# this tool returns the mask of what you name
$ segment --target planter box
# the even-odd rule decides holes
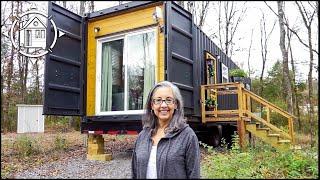
[[[235,82],[244,82],[244,77],[232,77],[232,81]]]

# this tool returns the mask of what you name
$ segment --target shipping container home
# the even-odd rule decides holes
[[[137,1],[86,14],[83,18],[55,4],[50,2],[48,12],[57,26],[58,30],[64,33],[58,39],[51,53],[47,54],[45,66],[44,114],[51,115],[82,116],[81,133],[98,134],[137,134],[142,128],[141,122],[145,100],[150,89],[155,83],[165,80],[172,82],[180,89],[183,97],[185,114],[190,125],[201,139],[207,140],[211,144],[217,145],[223,135],[228,141],[235,130],[241,133],[239,119],[245,111],[240,111],[243,101],[238,93],[250,90],[250,79],[245,79],[244,83],[232,83],[228,73],[232,69],[238,68],[236,64],[228,57],[194,23],[192,14],[173,2],[169,1],[156,2],[152,1]],[[204,109],[204,100],[212,95],[217,99],[217,105],[213,119],[206,118],[206,113],[211,113]],[[51,43],[55,35],[52,27],[48,27],[47,34],[47,44]],[[229,118],[221,117],[219,111],[238,115]],[[224,88],[225,92],[233,87],[238,88],[237,93],[220,93]],[[215,87],[205,85],[220,85]],[[245,104],[247,108],[251,106]]]

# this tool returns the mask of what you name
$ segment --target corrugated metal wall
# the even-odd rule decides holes
[[[194,23],[192,14],[182,8],[174,2],[166,1],[166,71],[166,80],[170,81],[176,84],[180,89],[185,102],[185,107],[186,115],[191,115],[200,117],[201,112],[200,105],[200,85],[206,84],[205,59],[205,51],[211,53],[217,60],[217,82],[222,83],[221,64],[222,63],[227,66],[229,70],[233,69],[238,67],[231,59],[227,57],[217,45],[198,27]],[[237,108],[237,95],[225,95],[218,97],[218,109],[224,110]]]
[[[195,25],[194,24],[195,37],[196,47],[195,45],[196,61],[196,62],[200,63],[198,64],[200,71],[199,77],[198,79],[201,83],[201,85],[206,84],[205,60],[204,55],[205,51],[207,51],[213,55],[214,55],[217,60],[217,82],[220,83],[222,82],[221,65],[222,62],[225,65],[230,69],[228,70],[232,69],[237,68],[237,65],[229,58],[222,51],[200,28]],[[224,110],[229,109],[233,109],[237,108],[237,95],[226,95],[224,96],[218,96],[218,109],[222,109]]]
[[[165,42],[166,44],[166,62],[165,66],[166,72],[166,80],[174,83],[180,90],[184,103],[184,110],[186,115],[193,115],[195,110],[198,109],[194,102],[195,101],[194,96],[197,93],[193,92],[200,86],[197,85],[198,79],[195,73],[197,68],[194,61],[194,49],[193,44],[194,40],[193,29],[193,20],[192,15],[187,11],[183,9],[178,5],[169,1],[166,1],[166,26],[165,30],[166,38]]]

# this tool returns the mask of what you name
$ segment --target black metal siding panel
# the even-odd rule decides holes
[[[196,39],[193,41],[197,42],[196,50],[194,52],[196,53],[195,57],[197,57],[201,62],[199,63],[201,67],[200,74],[201,78],[200,76],[199,82],[200,81],[202,85],[206,83],[205,64],[204,51],[207,51],[216,57],[217,60],[217,79],[218,83],[221,83],[222,81],[221,67],[221,63],[224,63],[229,69],[229,70],[237,67],[235,63],[231,61],[231,59],[226,56],[223,52],[206,34],[202,32],[202,30],[195,25],[195,30],[197,31],[195,37]],[[231,109],[236,109],[237,107],[237,95],[226,95],[224,96],[219,96],[218,99],[218,109],[224,110]],[[220,57],[218,59],[217,56],[218,56]]]
[[[238,67],[236,65],[230,58],[229,59],[226,55],[199,27],[195,25],[192,19],[192,15],[171,1],[166,1],[166,25],[165,35],[166,39],[165,43],[166,49],[166,80],[171,81],[179,87],[183,96],[184,96],[186,114],[192,113],[192,108],[195,116],[200,116],[200,85],[205,84],[206,80],[204,56],[204,51],[208,51],[217,58],[217,82],[222,83],[221,63],[225,64],[230,70]],[[226,95],[226,96],[218,98],[219,109],[233,109],[237,108],[237,95]]]
[[[49,1],[48,15],[51,16],[59,31],[66,33],[57,39],[56,43],[52,49],[52,52],[46,55],[45,68],[45,74],[44,105],[44,114],[49,115],[83,115],[83,64],[82,43],[83,39],[82,34],[83,29],[82,22],[82,17],[75,14]],[[51,25],[47,25],[47,46],[50,46],[54,38],[55,34]]]
[[[180,90],[183,98],[185,110],[185,115],[194,115],[194,102],[196,98],[194,96],[195,79],[196,71],[196,64],[194,56],[194,45],[193,47],[194,39],[193,22],[192,15],[173,2],[169,1],[166,1],[166,11],[166,29],[165,33],[166,37],[166,80],[170,81],[176,85]]]

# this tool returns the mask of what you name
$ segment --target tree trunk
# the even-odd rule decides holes
[[[312,47],[311,30],[311,24],[308,29],[308,34],[309,48],[310,62],[309,66],[308,81],[308,103],[310,104],[310,108],[309,119],[310,125],[311,143],[311,147],[315,146],[314,145],[313,139],[313,123],[314,113],[313,96],[313,86],[312,81],[313,63],[313,54]]]
[[[314,51],[312,45],[312,35],[311,37],[312,28],[311,28],[314,15],[317,11],[317,16],[318,14],[318,3],[316,3],[316,8],[309,16],[305,9],[301,1],[301,6],[296,0],[295,2],[298,8],[304,23],[305,27],[307,28],[308,36],[308,44],[307,46],[309,50],[309,56],[310,60],[308,78],[308,96],[307,100],[309,105],[308,117],[310,125],[310,129],[311,147],[315,146],[314,145],[313,138],[313,129],[314,127],[313,122],[314,114],[313,95],[313,86],[312,82],[313,62],[313,58],[314,60],[313,53]],[[299,36],[295,33],[295,34],[298,38],[300,40]],[[301,41],[299,41],[303,44],[306,44]]]
[[[180,5],[183,9],[184,7],[184,1],[176,1],[178,5]]]
[[[35,79],[36,86],[35,84],[36,98],[36,102],[37,104],[41,104],[41,96],[40,87],[39,72],[39,68],[38,61],[39,63],[39,58],[37,58],[37,60],[35,62],[36,80]]]
[[[292,107],[292,91],[290,83],[291,82],[290,77],[288,65],[288,52],[286,48],[285,41],[286,32],[285,30],[283,4],[285,3],[282,1],[277,1],[278,7],[278,11],[279,17],[278,15],[279,20],[280,32],[280,47],[282,55],[283,61],[283,80],[284,90],[286,101],[288,106],[287,109],[289,113],[292,113],[293,112]]]
[[[3,115],[3,120],[4,124],[3,125],[3,129],[4,133],[7,133],[9,128],[8,126],[9,124],[9,111],[11,95],[12,92],[11,87],[13,71],[13,63],[14,53],[14,49],[12,46],[11,51],[11,55],[9,60],[7,64],[6,71],[5,80],[6,78],[6,92],[3,109],[4,117]],[[14,12],[14,1],[12,1],[11,4],[11,14],[13,17]],[[15,33],[13,33],[13,38],[15,38]],[[15,19],[13,18],[12,19],[12,23],[13,23]]]
[[[83,16],[85,12],[85,1],[80,1],[80,10],[79,15]]]
[[[92,12],[94,11],[94,1],[90,1],[89,11]]]
[[[251,74],[252,74],[250,66],[250,59],[251,53],[252,41],[253,33],[253,29],[252,29],[251,33],[250,46],[249,44],[248,55],[248,61],[247,59],[248,65],[248,71],[249,79],[251,79]]]
[[[289,33],[289,29],[287,34],[288,40],[288,44],[290,52],[291,62],[291,66],[293,75],[292,79],[293,83],[292,82],[293,96],[293,104],[295,108],[292,109],[295,111],[293,111],[296,116],[297,116],[298,126],[299,131],[301,132],[301,126],[302,126],[300,117],[299,102],[298,104],[297,92],[296,81],[295,77],[296,73],[295,68],[293,54],[291,46],[291,33]]]

